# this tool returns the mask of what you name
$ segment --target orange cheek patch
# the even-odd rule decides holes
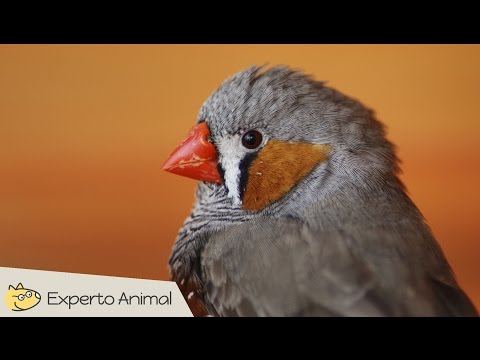
[[[247,210],[252,210],[257,211],[278,200],[291,190],[294,186],[313,170],[316,165],[328,158],[331,147],[327,145],[285,142],[271,140],[264,147],[252,162],[248,170],[248,177],[243,199],[243,208]]]

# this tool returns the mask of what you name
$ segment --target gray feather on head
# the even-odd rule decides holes
[[[330,161],[335,170],[330,174],[342,182],[351,180],[360,186],[368,186],[383,185],[384,181],[395,181],[397,186],[403,186],[396,176],[399,171],[398,161],[393,144],[386,139],[383,125],[375,119],[373,112],[365,107],[358,101],[346,96],[297,70],[293,70],[285,66],[277,66],[267,69],[263,67],[252,66],[228,79],[206,100],[199,113],[198,121],[206,121],[210,129],[212,142],[220,146],[226,137],[237,137],[236,144],[241,134],[250,129],[260,130],[266,138],[286,141],[329,144],[334,148]],[[245,154],[239,153],[238,160]]]

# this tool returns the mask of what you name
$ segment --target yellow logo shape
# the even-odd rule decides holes
[[[40,294],[36,291],[29,289],[25,289],[21,283],[19,283],[16,288],[14,286],[10,285],[7,292],[5,296],[5,301],[8,308],[14,311],[22,311],[30,309],[37,305],[40,302],[41,298]]]

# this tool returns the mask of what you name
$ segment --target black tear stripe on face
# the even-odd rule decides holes
[[[221,178],[223,183],[225,184],[225,176],[224,178],[225,171],[220,162],[218,162],[217,166],[217,170]]]
[[[250,165],[257,156],[257,152],[253,152],[246,155],[240,162],[239,166],[240,172],[240,176],[239,189],[240,199],[243,200],[243,196],[245,191],[248,179],[248,170],[250,166]]]

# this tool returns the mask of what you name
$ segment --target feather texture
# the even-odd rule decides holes
[[[420,212],[409,198],[398,176],[399,164],[393,144],[386,138],[384,128],[371,111],[359,102],[297,71],[284,67],[265,69],[251,67],[226,80],[208,99],[201,109],[197,120],[208,123],[212,142],[219,152],[219,168],[225,171],[226,185],[199,183],[194,206],[176,239],[169,262],[173,280],[180,284],[187,284],[188,294],[201,304],[200,311],[208,310],[211,315],[236,316],[475,316],[478,312],[457,283],[448,262]],[[262,149],[277,143],[328,144],[332,152],[319,158],[307,153],[299,157],[293,149],[273,149],[268,157],[262,157]],[[255,152],[241,147],[241,135],[252,129],[259,131],[268,141]],[[245,171],[259,172],[270,178],[257,184],[242,177],[242,165]],[[243,183],[247,184],[243,200],[238,187]]]

